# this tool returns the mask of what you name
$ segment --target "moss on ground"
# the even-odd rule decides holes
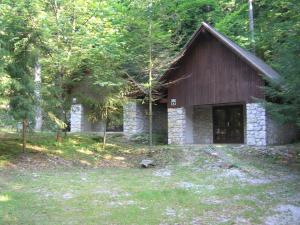
[[[276,222],[276,214],[279,218],[294,216],[298,219],[297,215],[282,214],[274,209],[279,205],[292,205],[296,211],[300,208],[300,171],[285,164],[280,164],[277,159],[251,157],[251,153],[246,154],[247,149],[242,146],[240,152],[233,150],[235,146],[186,146],[182,148],[174,146],[156,146],[151,154],[144,145],[132,144],[120,136],[110,136],[107,148],[103,150],[99,141],[99,137],[94,135],[70,135],[60,144],[55,143],[54,134],[43,134],[35,135],[30,138],[28,153],[24,156],[21,152],[19,140],[16,134],[2,133],[0,139],[1,160],[0,177],[0,224],[264,224],[267,218]],[[142,169],[138,167],[138,160],[146,157],[152,157],[157,163],[157,167],[149,169]],[[224,168],[220,165],[233,163],[239,166],[231,169]],[[214,155],[207,152],[218,153],[218,157]],[[48,165],[41,168],[43,163]]]

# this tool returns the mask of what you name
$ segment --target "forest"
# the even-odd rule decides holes
[[[66,129],[69,119],[72,90],[87,76],[90,89],[96,91],[102,90],[102,101],[90,93],[81,93],[77,97],[87,102],[92,110],[88,118],[95,121],[105,117],[116,124],[120,124],[120,107],[124,102],[126,94],[130,93],[135,86],[139,86],[149,96],[149,90],[154,89],[159,78],[177,56],[179,51],[204,20],[243,47],[253,52],[272,66],[281,76],[280,85],[271,83],[265,88],[268,97],[265,103],[276,119],[282,123],[290,122],[299,125],[300,71],[299,59],[300,47],[300,20],[299,15],[300,5],[298,0],[262,0],[253,2],[254,14],[254,34],[249,31],[249,2],[245,0],[150,0],[146,1],[136,0],[104,0],[100,1],[92,0],[2,0],[1,5],[1,31],[0,38],[1,50],[0,54],[1,64],[0,68],[1,126],[16,126],[20,123],[32,130],[36,125],[35,116],[43,117],[43,130],[56,131],[59,139],[62,131]]]
[[[233,224],[298,225],[300,220],[300,145],[299,138],[300,114],[300,0],[0,0],[0,224],[187,224],[196,225]],[[192,70],[192,74],[180,74],[173,79],[163,80],[168,71],[180,71],[181,66]],[[208,102],[191,102],[180,105],[180,99],[192,98],[197,95]],[[190,53],[184,55],[186,43],[193,43]],[[271,79],[265,72],[266,67],[277,79]],[[184,90],[175,85],[188,84]]]

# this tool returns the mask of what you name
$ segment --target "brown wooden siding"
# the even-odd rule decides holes
[[[205,33],[198,38],[190,49],[181,60],[176,67],[168,76],[170,80],[175,80],[182,76],[190,75],[187,79],[182,80],[173,85],[168,88],[168,105],[170,108],[170,99],[176,99],[177,107],[195,105],[232,103],[239,102],[249,102],[254,101],[252,97],[263,98],[264,96],[263,92],[260,87],[264,85],[264,81],[260,75],[251,67],[229,49],[208,33]]]

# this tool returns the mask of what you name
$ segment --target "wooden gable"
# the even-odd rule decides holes
[[[176,107],[211,104],[243,103],[253,101],[253,98],[264,98],[263,90],[261,88],[264,84],[264,80],[257,70],[251,66],[243,59],[234,52],[227,46],[209,32],[203,29],[200,34],[195,38],[182,58],[173,66],[172,70],[168,72],[167,82],[178,80],[181,76],[185,78],[168,87],[168,104],[171,108],[171,99],[176,99]]]

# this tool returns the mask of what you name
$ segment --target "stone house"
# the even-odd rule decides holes
[[[162,92],[165,96],[157,102],[154,111],[154,130],[167,130],[169,144],[201,144],[224,143],[239,143],[257,146],[262,146],[272,144],[283,144],[294,140],[298,131],[291,125],[280,125],[271,119],[266,110],[256,99],[265,99],[264,91],[261,87],[265,85],[268,79],[275,80],[279,78],[279,74],[259,58],[239,46],[206,23],[202,23],[201,27],[195,32],[183,49],[179,57],[163,75],[160,81],[168,84]],[[133,101],[124,106],[124,134],[129,137],[135,134],[148,131],[148,125],[147,106],[141,104],[136,101]]]

